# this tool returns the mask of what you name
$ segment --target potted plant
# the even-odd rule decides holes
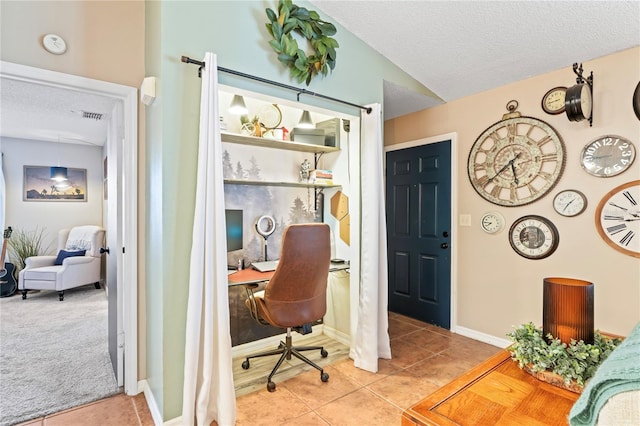
[[[15,266],[17,271],[24,269],[25,265],[25,261],[28,257],[42,255],[47,251],[49,247],[43,248],[43,240],[44,228],[41,229],[37,227],[34,230],[28,231],[17,229],[13,231],[12,236],[9,240],[9,257]]]
[[[586,344],[583,340],[578,341],[572,340],[569,345],[549,334],[545,338],[542,328],[536,326],[532,323],[526,323],[506,335],[515,343],[508,348],[511,353],[512,359],[519,363],[519,367],[541,380],[580,394],[585,384],[593,375],[599,366],[622,341],[621,339],[603,336],[597,329],[594,333],[594,344]]]

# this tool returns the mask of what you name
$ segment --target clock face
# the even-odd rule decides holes
[[[533,215],[529,215],[517,219],[512,225],[509,231],[509,241],[515,252],[524,257],[530,259],[540,259],[545,258],[552,254],[557,248],[559,241],[559,235],[557,229],[553,223],[544,217]]]
[[[490,234],[498,233],[503,229],[505,224],[505,220],[503,216],[499,213],[495,212],[488,212],[483,215],[481,219],[481,226],[484,231]]]
[[[566,87],[556,87],[551,89],[543,96],[542,101],[542,108],[546,113],[556,115],[554,114],[559,114],[565,111],[565,101]]]
[[[594,176],[601,177],[610,177],[615,176],[623,172],[629,168],[635,159],[635,146],[627,139],[619,136],[611,135],[606,135],[598,138],[587,144],[583,149],[581,153],[581,165],[586,172]]]
[[[535,118],[518,116],[497,122],[483,132],[476,140],[469,155],[468,164],[468,172],[471,183],[477,193],[491,203],[507,207],[524,205],[536,201],[553,188],[563,172],[565,160],[565,149],[562,141],[556,131],[546,123]]]
[[[585,210],[587,205],[587,200],[585,195],[579,191],[575,190],[565,190],[560,192],[554,197],[553,204],[555,211],[561,215],[569,217],[577,216]]]
[[[596,227],[598,232],[605,242],[615,249],[625,254],[640,258],[640,179],[616,187],[602,198],[596,210],[595,217]]]

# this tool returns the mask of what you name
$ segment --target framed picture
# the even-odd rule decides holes
[[[60,182],[51,180],[50,167],[46,166],[24,166],[23,193],[23,201],[52,201],[83,202],[87,202],[87,173],[86,169],[72,168],[67,168],[67,174],[68,180]]]

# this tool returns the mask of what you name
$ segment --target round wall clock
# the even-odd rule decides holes
[[[548,123],[535,118],[522,116],[516,111],[517,101],[510,101],[507,105],[508,113],[504,115],[502,120],[495,123],[482,132],[473,145],[468,158],[468,174],[473,187],[479,195],[493,204],[510,207],[528,204],[542,197],[553,188],[563,172],[565,161],[565,147],[559,135]]]
[[[557,249],[559,242],[559,234],[554,224],[546,218],[535,215],[528,215],[520,218],[515,221],[510,228],[509,233],[509,241],[515,252],[524,257],[530,259],[540,259],[548,257]]]
[[[505,221],[504,216],[497,212],[486,212],[481,218],[480,222],[482,230],[490,234],[494,234],[499,232],[503,229],[505,225]]]
[[[65,53],[67,48],[66,43],[63,38],[55,34],[48,34],[43,37],[43,45],[46,50],[51,53],[59,55]]]
[[[585,83],[577,84],[567,89],[565,97],[565,110],[567,117],[570,121],[579,121],[591,118],[592,108],[592,93],[589,84]]]
[[[542,99],[541,104],[542,108],[546,113],[554,115],[559,114],[565,111],[565,95],[567,88],[558,86],[560,87],[555,87],[546,92]]]
[[[599,137],[585,145],[581,153],[581,165],[586,172],[597,177],[611,177],[622,173],[630,167],[635,158],[635,147],[632,142],[625,138],[614,135],[607,135]]]
[[[639,121],[640,119],[640,82],[639,82],[636,87],[633,96],[633,100],[632,100],[634,112]]]
[[[577,190],[570,189],[559,192],[554,198],[553,207],[557,213],[564,216],[571,217],[581,214],[587,208],[587,200],[585,195],[581,192]]]
[[[640,258],[640,180],[636,180],[618,186],[605,195],[596,208],[595,219],[596,228],[599,234],[608,245],[625,254],[635,257]]]

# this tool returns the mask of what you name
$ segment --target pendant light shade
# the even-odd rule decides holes
[[[65,167],[52,167],[54,166],[50,167],[50,178],[56,182],[60,182],[68,180],[67,168]]]
[[[302,114],[299,122],[297,126],[295,127],[302,128],[306,128],[308,129],[315,128],[315,126],[311,119],[311,117],[309,112],[310,111],[304,110]]]
[[[243,115],[248,113],[248,110],[245,104],[243,97],[239,95],[234,95],[231,103],[229,108],[229,112],[233,114]]]

